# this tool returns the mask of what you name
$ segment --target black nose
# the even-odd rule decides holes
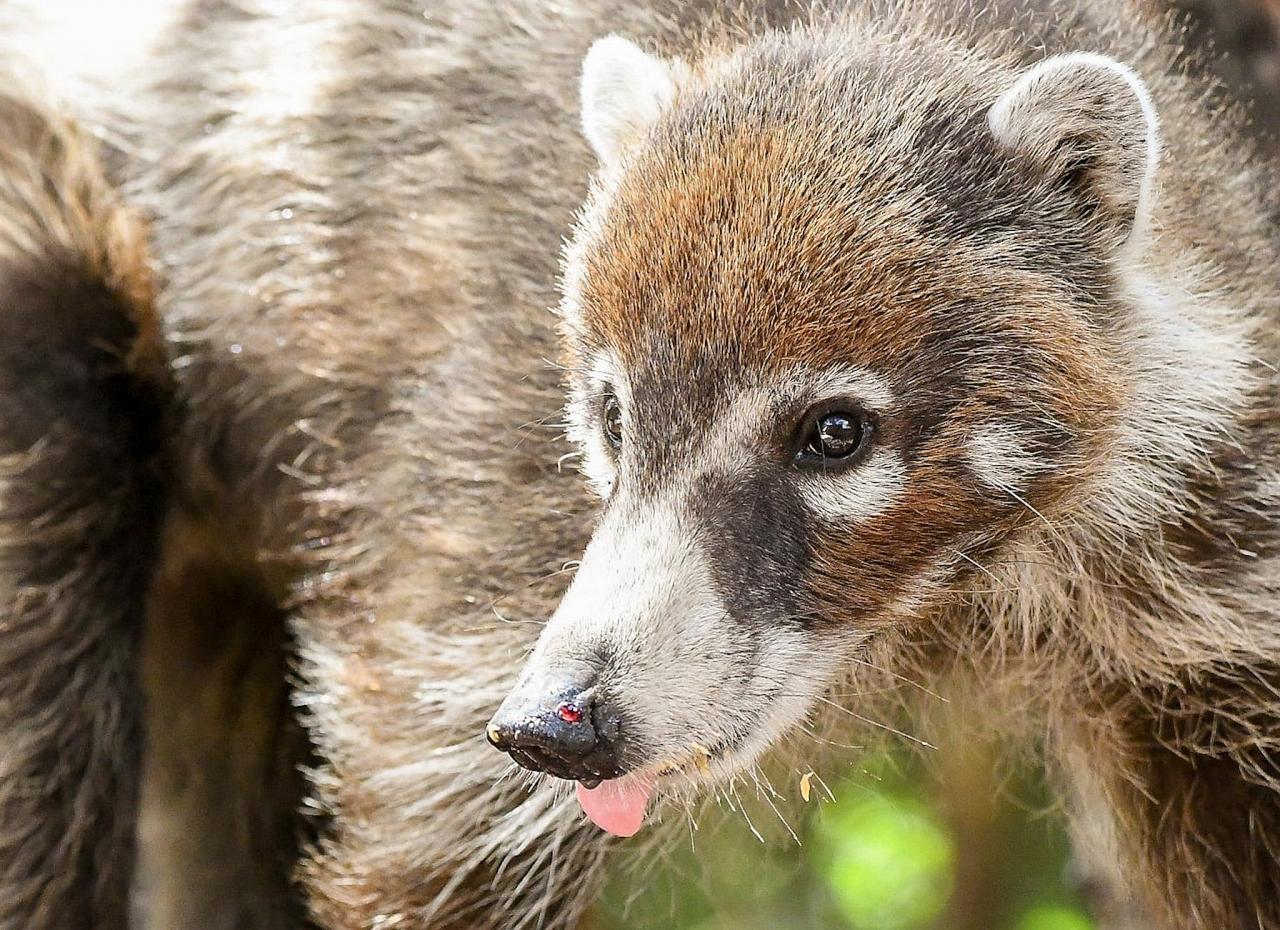
[[[505,701],[487,727],[486,734],[491,743],[525,768],[567,779],[578,780],[590,787],[621,774],[619,756],[621,729],[619,716],[594,696],[595,688],[569,687],[530,698],[515,692]]]

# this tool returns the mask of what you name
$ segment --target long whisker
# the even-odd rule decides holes
[[[797,845],[802,845],[798,835],[789,822],[774,803],[771,794],[776,797],[780,797],[774,790],[767,777],[760,773],[758,767],[752,765],[752,777],[755,781],[758,789],[761,787],[759,777],[764,777],[767,787],[767,791],[758,793],[767,803]]]
[[[868,725],[884,730],[930,750],[938,750],[936,746],[920,738],[907,733],[890,725],[873,720],[855,712],[819,695],[816,699]]]
[[[895,680],[908,685],[931,697],[935,698],[945,704],[950,703],[949,699],[906,676],[881,667],[863,658],[855,656],[851,660],[856,664],[861,665],[882,674],[887,674]]]

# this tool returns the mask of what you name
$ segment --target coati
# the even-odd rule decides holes
[[[576,924],[615,845],[579,814],[620,835],[726,784],[822,709],[824,689],[851,680],[846,709],[866,717],[881,686],[965,672],[1015,704],[1008,727],[1040,734],[1080,817],[1103,822],[1099,851],[1164,930],[1280,927],[1277,564],[1276,234],[1273,172],[1154,7],[1097,0],[759,5],[323,0],[301,9],[264,0],[191,0],[175,13],[146,69],[67,106],[74,119],[10,90],[0,146],[0,599],[0,928],[93,928],[154,927],[557,928]],[[559,238],[570,226],[557,323],[551,315]],[[568,446],[556,423],[566,384]]]

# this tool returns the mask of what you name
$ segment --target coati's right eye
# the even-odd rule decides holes
[[[615,448],[620,448],[622,441],[623,424],[621,407],[615,395],[611,393],[605,395],[602,413],[603,430],[610,444]]]

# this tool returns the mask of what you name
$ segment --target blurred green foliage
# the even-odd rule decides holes
[[[854,930],[911,930],[927,926],[942,913],[950,893],[954,874],[954,846],[952,838],[923,803],[902,795],[870,793],[860,797],[846,797],[832,804],[818,823],[816,867],[830,888],[844,917]]]
[[[1079,909],[1061,906],[1037,905],[1027,911],[1017,925],[1016,930],[1092,930],[1092,922]]]
[[[933,779],[909,761],[885,756],[872,759],[860,772],[830,785],[814,780],[809,805],[772,796],[756,804],[737,804],[721,818],[711,818],[688,830],[688,839],[642,869],[613,874],[592,925],[604,930],[959,930],[1093,930],[1066,878],[1067,846],[1060,821],[1046,813],[1048,798],[1037,772],[1021,773],[981,804],[989,813],[982,840],[993,848],[977,853],[973,837],[957,834],[946,813],[951,800]],[[969,855],[982,858],[981,888],[958,888],[962,879],[973,880],[973,869],[962,868]],[[965,917],[957,903],[965,891],[971,908]]]

